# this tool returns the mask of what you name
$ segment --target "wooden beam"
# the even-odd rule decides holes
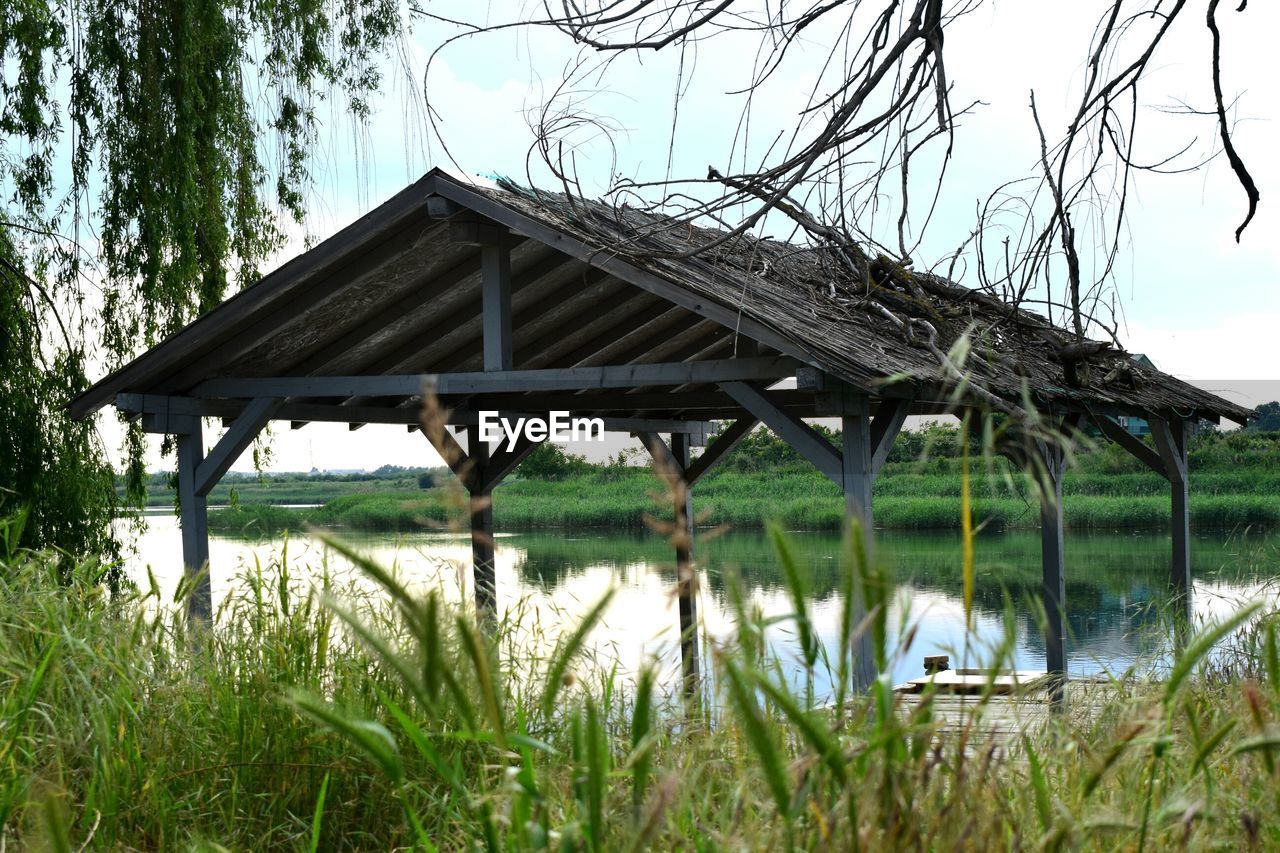
[[[510,251],[504,247],[485,246],[481,248],[482,287],[483,360],[485,371],[510,371],[513,366],[512,317],[511,299],[512,291]]]
[[[668,445],[657,432],[649,431],[638,431],[633,434],[646,449],[657,466],[666,471],[673,477],[683,479],[685,472],[685,467],[681,465]]]
[[[255,439],[283,402],[277,398],[256,398],[248,404],[217,444],[201,462],[196,470],[194,487],[198,495],[207,496],[234,462]]]
[[[695,703],[699,694],[699,665],[696,598],[698,583],[694,558],[694,518],[691,487],[682,479],[676,483],[673,493],[677,578],[677,595],[684,694],[688,702]],[[690,449],[688,435],[674,434],[671,440],[670,451],[679,470],[686,472],[690,465]]]
[[[435,192],[509,227],[515,232],[540,241],[578,259],[609,272],[617,278],[653,293],[671,302],[747,335],[783,353],[799,359],[807,359],[811,356],[785,335],[743,313],[739,307],[722,305],[671,281],[633,266],[615,253],[604,252],[573,237],[521,213],[442,174],[435,174],[433,188]]]
[[[646,292],[624,285],[628,289],[622,291],[615,303],[591,316],[582,317],[576,331],[569,334],[554,329],[519,347],[522,364],[535,368],[559,364],[578,366],[599,358],[606,362],[623,363],[630,361],[625,352],[634,340],[652,340],[675,317],[686,312]],[[580,320],[571,317],[565,324],[571,327]]]
[[[447,218],[455,215],[463,210],[461,206],[441,196],[433,195],[426,199],[427,212],[433,218]]]
[[[1185,482],[1187,478],[1187,468],[1184,421],[1170,421],[1149,417],[1148,422],[1161,462],[1161,469],[1165,477],[1172,482]]]
[[[444,292],[479,274],[480,268],[473,258],[469,258],[437,276],[409,290],[389,303],[377,309],[370,315],[331,339],[320,338],[319,344],[284,366],[285,370],[299,374],[320,372],[362,344],[386,330],[390,326],[403,319]]]
[[[872,488],[875,476],[869,401],[866,395],[828,375],[822,382],[836,393],[841,420],[841,481],[845,505],[845,515],[851,528],[856,519],[862,526],[862,546],[870,552],[873,542]],[[849,644],[852,661],[851,676],[854,688],[860,691],[869,689],[876,679],[877,671],[873,636],[864,624],[868,613],[865,594],[861,583],[854,583],[854,601],[849,603],[851,614],[851,633]]]
[[[545,390],[573,390],[734,382],[753,380],[777,380],[791,375],[796,364],[792,359],[782,358],[737,359],[533,370],[515,370],[444,374],[216,378],[201,383],[190,396],[197,397],[251,398],[265,396],[296,397],[417,396],[425,393],[448,394],[509,393]]]
[[[716,438],[699,457],[688,466],[685,473],[685,478],[690,487],[694,485],[745,438],[760,421],[754,415],[747,415],[738,419]]]
[[[688,434],[692,436],[703,436],[710,430],[709,421],[662,418],[636,417],[632,418],[602,416],[597,418],[602,422],[605,432],[629,434],[644,431]],[[478,411],[468,410],[450,414],[447,421],[450,426],[460,426],[476,424],[479,419]],[[513,411],[500,409],[502,415],[509,418],[545,417],[547,412]]]
[[[507,227],[467,210],[462,210],[448,218],[449,241],[458,244],[484,247],[508,245],[515,239]]]
[[[513,278],[513,293],[512,341],[514,352],[523,368],[538,367],[528,359],[528,340],[538,334],[544,325],[553,327],[548,334],[559,339],[566,335],[566,328],[575,329],[577,322],[586,322],[601,311],[601,303],[596,299],[609,300],[615,287],[624,287],[599,270],[584,266],[581,271],[547,292],[528,294],[543,288],[528,288],[518,275]],[[471,361],[479,354],[483,360],[484,337],[482,328],[478,339],[470,339],[454,348],[446,359],[432,359],[432,366],[439,372],[449,372]],[[587,305],[580,320],[562,316],[578,303]],[[578,261],[564,260],[565,265],[579,266]],[[415,368],[426,362],[405,362]],[[516,309],[517,302],[525,303]]]
[[[846,506],[846,514],[850,517],[858,517],[863,525],[864,535],[869,536],[873,526],[872,503],[872,488],[875,474],[873,460],[872,431],[869,402],[866,395],[840,382],[841,418],[841,432],[842,446],[840,456],[843,488]]]
[[[467,451],[464,451],[452,434],[442,426],[439,430],[429,430],[419,424],[418,428],[428,440],[450,469],[469,492],[477,490],[480,476]]]
[[[354,372],[365,374],[398,373],[416,370],[416,366],[423,364],[423,353],[430,346],[444,341],[471,323],[483,334],[481,316],[483,309],[483,294],[478,292],[459,300],[459,304],[451,310],[432,312],[433,322],[423,328],[412,324],[389,337],[386,343],[373,348],[353,365]],[[568,265],[577,264],[552,251],[551,254],[523,269],[512,278],[513,297],[547,276]]]
[[[313,309],[339,297],[347,288],[371,275],[394,275],[397,270],[406,278],[416,274],[416,266],[411,267],[407,259],[400,257],[405,241],[395,240],[380,243],[324,279],[315,282],[295,298],[270,311],[265,312],[243,327],[213,342],[199,359],[189,360],[184,367],[172,372],[166,371],[155,387],[164,391],[182,391],[253,352],[255,348],[279,335],[281,331]],[[424,222],[422,227],[430,227]]]
[[[490,492],[518,467],[543,441],[532,441],[521,434],[514,449],[503,449],[490,453],[488,462],[481,474],[480,491]]]
[[[484,333],[483,298],[469,298],[424,329],[409,326],[410,336],[400,343],[393,342],[405,337],[402,333],[394,336],[392,346],[380,345],[373,347],[358,363],[354,372],[375,374],[414,372],[430,365],[440,372],[447,373],[464,364],[476,355],[480,355],[483,364]],[[578,262],[566,258],[558,252],[550,251],[546,256],[525,267],[510,279],[513,298],[523,297],[540,281],[566,267],[578,266]],[[449,339],[475,325],[479,338],[460,343]],[[443,360],[429,356],[433,349],[446,343],[452,347],[452,356]],[[343,406],[365,405],[371,401],[363,396],[343,400]],[[511,322],[516,327],[530,312],[526,309]],[[599,271],[586,267],[589,275],[604,277]],[[312,374],[323,373],[328,364],[307,373]],[[570,285],[557,289],[556,294],[570,292]]]
[[[777,405],[765,391],[744,381],[721,381],[719,386],[752,415],[760,420],[807,459],[822,473],[838,485],[843,486],[844,482],[843,466],[840,453],[823,437],[801,419]]]
[[[182,413],[167,410],[142,413],[141,427],[144,432],[151,434],[174,435],[190,434],[201,430],[200,416],[194,413]]]
[[[660,340],[650,340],[644,350],[631,358],[624,358],[627,363],[648,363],[677,362],[710,360],[705,354],[708,349],[725,351],[719,358],[731,360],[732,330],[712,321],[700,318],[678,332],[670,333]]]
[[[901,399],[888,399],[881,402],[871,425],[872,477],[876,477],[886,462],[891,451],[893,444],[901,430],[910,409],[911,404],[909,400]]]
[[[602,412],[607,411],[683,410],[692,411],[707,409],[719,410],[740,408],[734,400],[722,391],[711,389],[696,391],[671,391],[643,392],[607,391],[584,393],[551,392],[534,395],[514,394],[483,397],[484,408],[519,411],[534,409]],[[812,405],[813,395],[786,389],[770,391],[771,397],[780,405],[790,408]],[[443,408],[452,408],[461,397],[440,397],[439,402]]]
[[[251,322],[261,311],[288,304],[303,290],[367,253],[370,246],[422,221],[425,214],[424,197],[436,180],[428,175],[403,190],[391,199],[311,250],[287,262],[255,285],[236,294],[212,312],[161,343],[72,401],[68,409],[74,418],[83,418],[102,407],[121,391],[145,386],[181,362],[223,340],[243,323]]]
[[[245,410],[246,402],[233,399],[211,399],[132,394],[119,394],[116,405],[120,411],[142,414],[146,431],[168,434],[190,431],[195,425],[192,419],[204,417],[236,418]],[[421,417],[419,405],[392,407],[367,406],[353,407],[316,403],[284,403],[275,412],[272,419],[301,424],[305,422],[358,423],[402,425],[417,429]],[[708,420],[635,417],[614,417],[606,414],[600,417],[606,432],[631,433],[640,430],[702,434],[709,430]],[[446,425],[462,426],[479,422],[476,410],[470,407],[453,409],[447,416]],[[492,406],[507,416],[544,416],[546,412],[514,411],[507,406]]]
[[[1168,477],[1167,471],[1160,455],[1122,427],[1111,417],[1096,416],[1091,419],[1094,424],[1107,439],[1120,446],[1152,470],[1164,477]]]

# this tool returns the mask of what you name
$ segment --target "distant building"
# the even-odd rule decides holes
[[[1115,421],[1128,432],[1136,437],[1143,438],[1151,434],[1150,427],[1146,419],[1127,416],[1116,416]],[[1189,433],[1194,434],[1213,430],[1217,428],[1211,421],[1200,419],[1193,422],[1188,422]],[[1133,361],[1148,369],[1159,370],[1145,354],[1135,353],[1130,356]]]
[[[1139,437],[1144,437],[1150,434],[1150,428],[1148,423],[1145,419],[1126,416],[1117,416],[1115,419],[1118,424],[1128,432],[1133,435]]]
[[[1115,418],[1119,425],[1132,435],[1142,438],[1150,434],[1150,427],[1146,419],[1127,416],[1119,416]],[[1135,353],[1130,356],[1131,360],[1142,366],[1153,370],[1158,369],[1146,355],[1141,353]]]

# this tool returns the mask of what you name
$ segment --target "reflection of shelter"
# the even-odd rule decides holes
[[[368,215],[249,287],[91,388],[70,404],[73,415],[84,418],[108,404],[141,417],[145,430],[177,435],[184,560],[193,572],[207,562],[206,495],[269,420],[418,426],[424,391],[432,391],[468,439],[465,453],[447,430],[432,436],[472,494],[473,566],[477,604],[494,605],[491,491],[534,448],[530,442],[491,452],[477,437],[478,411],[536,414],[558,409],[604,418],[608,430],[635,433],[678,481],[676,515],[682,528],[691,525],[689,488],[760,421],[781,436],[845,491],[847,511],[870,522],[872,484],[905,417],[962,407],[989,408],[1030,396],[1052,424],[1076,429],[1085,418],[1171,481],[1174,524],[1172,583],[1186,589],[1189,571],[1185,425],[1196,418],[1246,420],[1248,411],[1133,361],[1102,344],[1075,340],[1040,317],[932,275],[911,272],[881,258],[856,282],[831,250],[725,235],[638,211],[530,191],[475,186],[434,170]],[[1061,453],[1029,439],[1023,450],[1042,461],[1050,483],[1043,506],[1043,570],[1049,670],[1065,672]],[[696,600],[687,537],[678,544],[683,658],[690,679],[697,675]],[[937,357],[969,330],[976,330],[967,390],[953,400],[954,378]],[[842,419],[842,445],[835,448],[802,420],[817,415]],[[1155,450],[1116,425],[1117,416],[1143,417],[1151,424]],[[714,419],[734,422],[700,457],[692,457]],[[206,453],[202,419],[220,417],[227,430]],[[192,607],[207,613],[210,589],[206,579]],[[865,648],[857,660],[862,681],[873,675]],[[797,390],[769,390],[781,380],[793,378]]]

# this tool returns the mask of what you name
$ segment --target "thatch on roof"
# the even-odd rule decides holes
[[[512,336],[516,371],[704,361],[737,357],[743,340],[757,342],[759,354],[790,356],[879,397],[916,397],[915,412],[936,412],[958,384],[940,356],[965,339],[972,344],[962,366],[971,382],[964,403],[982,402],[974,386],[1017,404],[1026,394],[1039,411],[1246,420],[1250,411],[1130,359],[1122,350],[1101,343],[1077,341],[1041,317],[930,274],[900,269],[884,258],[871,261],[871,285],[853,276],[831,247],[798,245],[746,235],[724,241],[724,231],[691,225],[657,213],[505,185],[482,187],[434,170],[364,217],[239,293],[88,390],[70,404],[76,417],[85,417],[122,393],[215,399],[220,417],[244,404],[200,391],[209,380],[241,378],[356,377],[443,374],[482,370],[484,337],[481,248],[454,235],[459,215],[486,222],[510,244]],[[628,395],[572,388],[574,410],[636,412],[651,418],[694,420],[732,416],[738,405],[713,384],[631,389]],[[390,423],[412,399],[290,397],[290,416]],[[816,395],[796,393],[787,403],[801,417],[820,413]],[[499,400],[513,411],[531,411],[546,403],[542,394]]]
[[[1251,412],[1163,372],[1144,365],[1110,342],[1080,339],[1040,315],[932,273],[909,270],[882,256],[870,263],[870,282],[856,280],[834,245],[799,245],[748,233],[725,239],[728,232],[642,209],[527,188],[506,180],[496,189],[474,189],[641,268],[740,311],[788,336],[817,361],[868,390],[891,382],[943,388],[955,385],[956,375],[945,367],[941,355],[962,356],[962,369],[972,383],[1012,402],[1030,397],[1032,404],[1050,409],[1063,402],[1080,406],[1117,407],[1176,417],[1221,416],[1242,422]]]

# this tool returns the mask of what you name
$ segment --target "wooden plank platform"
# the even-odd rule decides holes
[[[932,687],[936,694],[981,694],[988,691],[1001,695],[1008,695],[1045,686],[1048,675],[1043,671],[1026,671],[1006,670],[993,673],[989,670],[961,668],[941,670],[909,681],[894,687],[894,692],[914,694],[922,693]]]
[[[913,680],[895,689],[897,711],[904,719],[916,717],[926,710],[931,714],[939,736],[967,733],[970,744],[995,742],[1001,744],[1024,733],[1032,734],[1055,716],[1063,715],[1075,722],[1086,722],[1096,717],[1107,700],[1128,691],[1122,686],[1103,679],[1090,678],[1070,679],[1064,687],[1064,706],[1059,712],[1053,709],[1045,673],[1008,673],[1001,687],[984,696],[987,675],[981,676],[981,687],[973,688],[979,677],[971,672],[944,671],[924,678]]]

